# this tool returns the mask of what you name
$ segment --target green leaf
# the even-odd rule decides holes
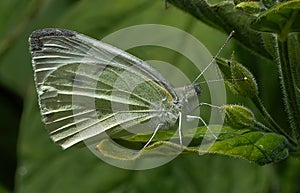
[[[300,30],[300,0],[292,0],[294,1],[289,1],[284,3],[278,4],[274,6],[270,9],[266,11],[261,13],[253,23],[251,27],[259,31],[276,33],[280,38],[282,40],[286,39],[288,33],[293,32],[299,32]]]
[[[232,1],[223,1],[214,4],[210,4],[204,0],[169,0],[167,1],[194,16],[199,20],[217,29],[224,31],[228,34],[233,30],[235,30],[234,38],[242,44],[245,48],[254,52],[259,55],[270,59],[270,56],[264,47],[263,43],[261,40],[262,33],[251,29],[250,24],[257,18],[255,16],[236,8]]]
[[[196,129],[196,133],[194,136],[190,136],[195,130],[184,131],[184,138],[193,137],[193,140],[190,146],[184,148],[183,154],[203,154],[203,153],[224,155],[232,157],[244,159],[261,165],[279,161],[286,158],[288,156],[287,143],[285,137],[274,133],[266,133],[254,131],[251,131],[247,129],[236,130],[229,127],[224,127],[214,126],[209,129],[216,130],[221,129],[220,135],[218,136],[218,140],[214,143],[206,150],[201,149],[199,146],[206,132],[206,128],[200,128]],[[107,139],[102,140],[97,146],[97,150],[104,156],[114,159],[126,161],[131,161],[143,157],[143,156],[148,157],[174,156],[181,152],[182,147],[178,144],[167,141],[160,141],[157,136],[152,144],[137,153],[130,153],[127,148],[122,148],[114,143]],[[130,137],[129,136],[122,139],[128,142],[135,143],[147,142],[151,134],[141,137],[139,133]],[[161,136],[165,134],[165,136],[169,136],[169,131],[160,131],[157,133]],[[163,148],[155,148],[162,145],[164,145]]]
[[[288,156],[287,141],[283,136],[272,133],[253,132],[249,132],[241,136],[234,137],[230,139],[219,142],[214,145],[209,149],[210,153],[218,153],[230,156],[246,159],[254,162],[258,164],[262,165],[273,162],[279,161],[286,158]]]
[[[250,1],[252,2],[242,2],[236,5],[236,9],[239,9],[246,13],[251,14],[258,14],[260,12],[261,8],[260,2]]]

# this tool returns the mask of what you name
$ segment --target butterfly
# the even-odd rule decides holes
[[[42,119],[45,124],[51,139],[65,149],[85,140],[89,139],[108,131],[116,133],[123,129],[127,129],[145,123],[152,129],[153,133],[144,147],[149,145],[159,129],[169,128],[178,122],[179,141],[182,146],[182,121],[183,117],[199,119],[205,123],[200,117],[186,115],[185,111],[191,111],[188,103],[201,93],[201,85],[195,81],[202,75],[200,74],[192,84],[179,88],[175,88],[157,71],[145,62],[122,50],[74,31],[62,29],[49,28],[34,31],[29,38],[30,50],[32,57],[32,64],[34,72],[34,77]]]

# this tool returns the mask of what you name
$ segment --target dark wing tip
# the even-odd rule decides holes
[[[41,41],[40,38],[52,36],[52,37],[63,36],[67,37],[71,37],[76,35],[74,31],[62,29],[52,28],[47,28],[45,29],[40,29],[33,32],[32,33],[30,36],[29,40],[30,46],[30,51],[33,51],[40,50],[42,46],[43,46]]]

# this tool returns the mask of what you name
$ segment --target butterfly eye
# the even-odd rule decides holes
[[[201,94],[202,89],[200,85],[201,84],[194,84],[193,87],[194,85],[194,89],[195,91],[197,96]]]

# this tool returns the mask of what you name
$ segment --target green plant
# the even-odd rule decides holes
[[[243,65],[238,63],[234,57],[229,60],[219,58],[217,61],[223,73],[225,78],[237,78],[245,76],[246,81],[227,81],[228,87],[236,94],[251,99],[264,119],[260,122],[253,117],[253,124],[249,132],[247,127],[244,134],[246,139],[253,147],[246,146],[242,147],[234,138],[221,140],[221,142],[226,144],[226,140],[233,146],[228,146],[228,155],[242,157],[260,164],[264,164],[284,159],[290,153],[295,154],[299,153],[300,105],[300,91],[299,87],[300,83],[299,73],[300,63],[300,42],[299,38],[300,24],[300,0],[278,2],[268,1],[233,1],[224,1],[210,5],[207,1],[185,0],[169,0],[168,2],[189,13],[195,17],[211,26],[227,33],[235,29],[235,38],[242,46],[247,48],[248,52],[256,55],[251,61],[253,66],[261,58],[266,62],[276,65],[278,69],[278,76],[280,83],[285,109],[278,109],[278,111],[285,111],[287,115],[288,124],[283,125],[276,122],[267,110],[259,96],[255,80],[253,76]],[[231,114],[235,116],[235,122],[243,122],[248,121],[247,116],[249,109],[242,112],[239,110],[246,107],[236,106],[236,110]],[[226,154],[223,150],[226,145],[222,144],[219,151],[217,147],[217,153]],[[231,129],[242,131],[242,129],[231,123]],[[248,151],[246,157],[242,152]],[[232,145],[232,140],[238,144]],[[260,137],[256,138],[259,132]],[[257,112],[254,116],[259,116]],[[275,81],[270,79],[267,81]]]

